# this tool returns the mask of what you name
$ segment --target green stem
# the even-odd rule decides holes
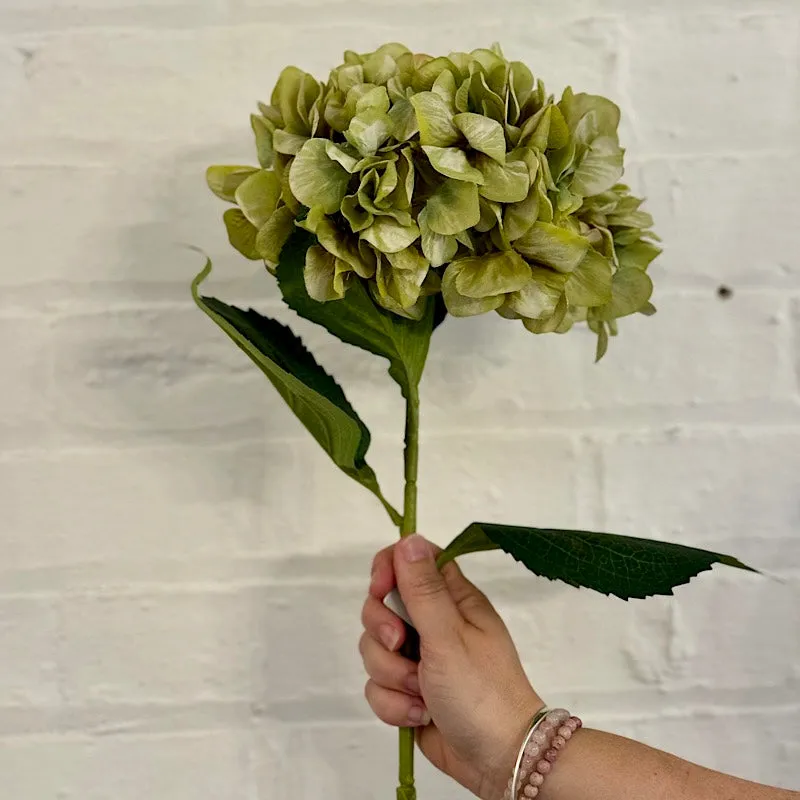
[[[406,403],[405,449],[404,453],[405,477],[404,510],[400,536],[405,536],[416,532],[417,520],[417,483],[419,452],[419,398],[418,391],[415,387],[410,393]]]
[[[417,484],[419,449],[419,397],[417,387],[412,387],[406,400],[405,447],[404,454],[405,476],[404,511],[400,532],[402,537],[416,532],[417,522]],[[414,786],[414,768],[415,732],[413,728],[401,728],[399,732],[399,785],[396,792],[397,800],[416,800],[416,790]]]

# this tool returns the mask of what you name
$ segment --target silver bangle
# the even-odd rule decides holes
[[[524,756],[525,750],[531,738],[551,709],[544,705],[532,719],[525,736],[517,758],[512,776],[510,788],[510,796],[511,800],[516,800],[518,790],[519,774]]]

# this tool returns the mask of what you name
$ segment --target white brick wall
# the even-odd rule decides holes
[[[616,97],[624,108],[631,182],[649,198],[668,251],[655,269],[658,317],[626,321],[604,364],[594,368],[590,336],[536,338],[497,318],[448,323],[437,334],[424,387],[421,530],[442,543],[475,517],[558,525],[583,525],[731,550],[783,580],[716,573],[679,590],[675,598],[631,605],[535,580],[495,553],[470,565],[509,620],[531,674],[546,696],[580,710],[590,723],[637,736],[709,766],[800,789],[800,206],[800,9],[795,0],[587,0],[408,1],[398,23],[398,2],[227,0],[0,0],[0,771],[3,795],[18,800],[265,800],[286,797],[362,800],[392,797],[396,736],[372,722],[362,699],[356,641],[370,553],[393,536],[373,500],[333,469],[266,383],[189,302],[188,283],[199,263],[181,244],[199,243],[219,262],[215,285],[227,298],[257,298],[287,320],[268,278],[231,252],[201,173],[208,162],[253,160],[247,115],[288,61],[324,74],[346,47],[400,40],[422,50],[466,49],[499,39],[557,90],[566,83]],[[400,402],[380,363],[296,322],[376,433],[372,458],[390,493],[399,498]],[[464,794],[420,765],[421,798],[458,798]],[[721,283],[733,289],[732,299],[717,298]]]

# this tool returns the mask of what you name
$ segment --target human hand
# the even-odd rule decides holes
[[[488,599],[465,577],[453,561],[439,572],[434,561],[438,551],[422,537],[414,534],[379,552],[374,559],[369,594],[362,611],[363,632],[359,647],[369,679],[364,692],[373,711],[383,722],[400,727],[417,727],[417,744],[430,762],[484,800],[500,800],[526,729],[542,702],[529,682],[507,629]],[[406,637],[405,623],[383,604],[383,599],[396,585],[420,638],[420,663],[414,663],[398,652]]]

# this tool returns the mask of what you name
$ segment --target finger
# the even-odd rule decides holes
[[[402,620],[374,596],[369,595],[362,608],[361,621],[367,633],[375,640],[381,642],[388,651],[395,651],[404,643],[406,636],[406,626]]]
[[[396,585],[393,562],[393,554],[394,544],[378,552],[374,558],[372,566],[371,578],[369,590],[369,594],[381,601]]]
[[[398,727],[415,727],[427,725],[430,721],[430,716],[422,700],[400,692],[381,687],[371,679],[365,686],[365,696],[372,710],[380,720],[390,725]]]
[[[474,626],[483,629],[492,624],[499,616],[488,598],[472,582],[467,579],[455,561],[451,561],[444,565],[441,571],[448,589],[461,615]]]
[[[359,644],[359,648],[366,672],[372,680],[382,688],[395,690],[411,695],[420,696],[420,689],[416,663],[405,658],[399,654],[388,651],[377,641],[365,632],[362,636]]]
[[[394,548],[394,568],[399,590],[412,622],[423,639],[429,637],[442,641],[451,637],[464,622],[441,574],[436,565],[433,547],[423,537],[413,534],[402,539]]]

